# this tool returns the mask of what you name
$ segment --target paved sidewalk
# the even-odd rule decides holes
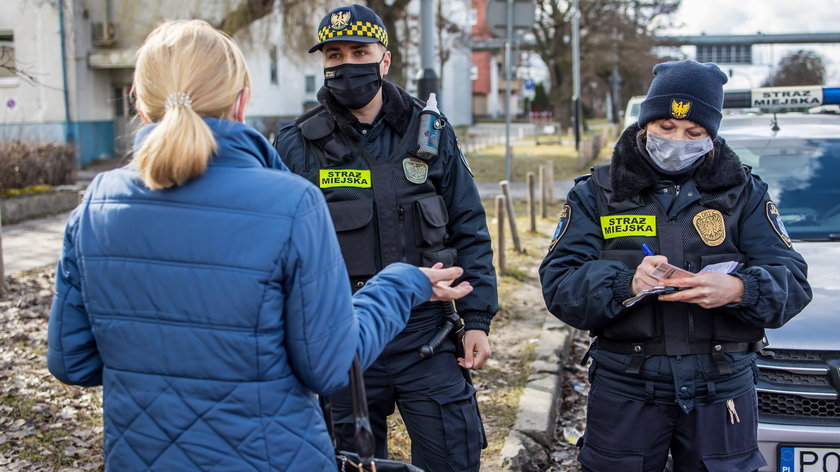
[[[47,266],[52,266],[56,264],[61,253],[63,242],[63,235],[69,212],[48,217],[24,221],[16,224],[2,225],[0,231],[2,238],[2,259],[5,275],[10,276]],[[122,157],[96,160],[90,165],[78,170],[76,174],[76,184],[86,186],[98,173],[118,167],[124,164]]]
[[[69,213],[64,213],[42,219],[30,220],[15,224],[2,226],[2,246],[5,275],[14,275],[42,267],[56,264],[60,255],[62,247],[64,227]]]

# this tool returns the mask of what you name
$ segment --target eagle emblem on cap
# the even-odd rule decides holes
[[[331,25],[332,30],[339,30],[343,29],[347,27],[349,23],[351,15],[351,11],[339,11],[332,14],[330,19]]]
[[[687,117],[690,110],[691,105],[691,101],[682,101],[672,100],[671,105],[671,115],[675,118],[679,119],[683,119]]]

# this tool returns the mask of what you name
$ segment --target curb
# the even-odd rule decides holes
[[[508,435],[501,452],[503,469],[512,472],[520,472],[543,470],[549,465],[549,455],[552,445],[558,412],[557,403],[561,392],[562,368],[570,350],[570,341],[572,337],[572,328],[546,312],[534,359],[530,366],[529,380],[519,400],[519,406],[514,427]]]
[[[29,220],[65,212],[71,210],[79,204],[79,192],[84,190],[85,186],[76,184],[74,185],[62,185],[49,190],[33,193],[7,197],[0,199],[0,215],[2,215],[2,224],[14,224]]]

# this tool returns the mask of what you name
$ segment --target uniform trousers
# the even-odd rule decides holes
[[[436,325],[416,330],[410,325],[390,343],[373,365],[364,372],[365,385],[372,429],[375,437],[375,457],[387,458],[387,417],[398,407],[411,440],[412,463],[428,472],[450,471],[455,472],[479,471],[480,454],[484,440],[484,430],[477,408],[475,390],[466,380],[456,361],[454,344],[448,339],[430,359],[420,359],[418,348],[429,341],[435,331]],[[354,427],[351,398],[348,389],[330,397],[337,448],[353,451]]]
[[[767,464],[757,447],[757,397],[754,390],[734,399],[734,414],[730,412],[725,402],[696,407],[686,414],[677,404],[665,405],[630,399],[594,387],[588,398],[586,429],[578,459],[586,472],[663,472],[670,450],[676,472],[752,472]]]

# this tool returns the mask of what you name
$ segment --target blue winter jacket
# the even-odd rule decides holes
[[[349,366],[356,351],[366,368],[390,339],[403,329],[412,307],[431,297],[429,280],[416,268],[402,263],[389,266],[353,298],[331,220],[320,190],[282,168],[275,151],[261,135],[244,125],[224,120],[207,119],[219,145],[205,174],[178,188],[148,191],[130,166],[99,175],[89,186],[83,202],[69,217],[56,278],[56,293],[49,324],[48,368],[61,382],[86,386],[103,385],[105,460],[108,471],[319,471],[335,469],[333,449],[315,394],[328,394],[346,385]],[[149,126],[138,135],[138,144],[149,131]]]

